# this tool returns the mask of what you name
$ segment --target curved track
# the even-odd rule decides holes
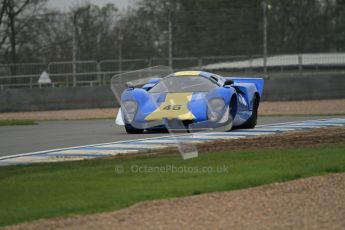
[[[129,135],[125,133],[123,127],[115,126],[113,120],[80,120],[78,121],[51,121],[41,122],[37,125],[29,126],[6,126],[0,127],[0,157],[30,152],[42,151],[49,149],[56,149],[76,146],[96,144],[100,143],[121,141],[154,137],[165,136],[168,134],[164,133],[148,133],[137,135]],[[299,121],[315,119],[332,118],[329,116],[276,116],[264,116],[259,118],[258,124],[260,125],[284,122]]]

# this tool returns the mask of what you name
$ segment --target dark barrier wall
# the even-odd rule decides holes
[[[50,110],[67,109],[96,108],[101,108],[117,106],[115,98],[109,86],[103,87],[88,87],[66,88],[21,89],[8,89],[0,91],[0,112],[23,111]],[[328,99],[345,98],[345,75],[337,75],[335,76],[319,76],[279,77],[273,77],[265,80],[265,86],[262,101],[275,101],[298,100],[309,100]]]
[[[30,89],[8,89],[0,91],[0,112],[19,111],[55,110],[64,109],[98,108],[111,107],[116,106],[116,101],[110,88],[111,87],[87,87],[65,88],[46,88],[38,89],[40,88]]]
[[[265,85],[263,97],[262,99],[265,101],[276,101],[299,100],[309,100],[330,99],[334,99],[345,98],[345,74],[340,75],[324,76],[316,76],[308,75],[310,76],[288,77],[275,77],[269,78],[265,80]]]

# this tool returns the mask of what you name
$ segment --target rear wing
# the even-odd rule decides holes
[[[234,85],[236,85],[238,83],[250,83],[255,84],[256,87],[261,98],[264,86],[264,79],[262,78],[257,78],[239,77],[225,77],[225,79],[228,79],[234,81]]]

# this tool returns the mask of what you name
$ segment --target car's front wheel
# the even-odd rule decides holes
[[[228,131],[230,131],[233,127],[233,121],[236,115],[236,109],[237,99],[236,97],[232,97],[231,102],[230,100],[229,111],[229,121],[228,119],[229,124],[228,127],[229,127]]]
[[[259,99],[258,95],[255,95],[253,99],[253,107],[252,114],[251,116],[241,128],[247,129],[251,129],[255,128],[255,127],[257,123],[258,113],[259,103]]]
[[[229,113],[229,117],[228,121],[227,130],[225,131],[231,131],[233,127],[233,118],[231,113]]]
[[[137,129],[132,126],[128,124],[126,124],[125,127],[126,132],[129,134],[142,134],[144,131],[144,129]]]

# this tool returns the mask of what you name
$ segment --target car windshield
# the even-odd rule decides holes
[[[213,82],[209,79],[203,77],[193,76],[170,76],[172,77],[167,77],[163,79],[151,89],[148,91],[152,93],[168,92],[172,93],[177,92],[206,92],[217,87],[217,84]]]

